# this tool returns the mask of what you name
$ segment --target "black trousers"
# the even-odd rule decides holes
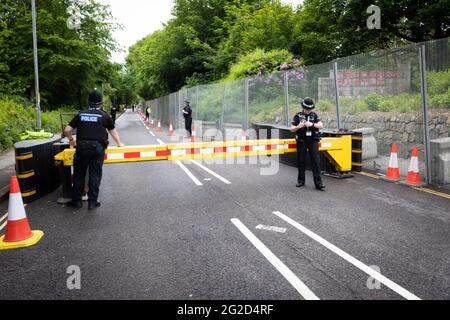
[[[102,170],[104,161],[105,149],[103,143],[99,143],[95,148],[80,148],[78,144],[74,160],[74,170],[72,194],[72,200],[76,201],[80,201],[84,193],[85,179],[87,171],[89,168],[88,197],[90,202],[94,202],[97,201],[99,193],[99,189],[102,177]]]
[[[191,137],[192,134],[192,118],[185,118],[185,128],[189,133]]]
[[[318,142],[315,138],[307,138],[303,140],[297,141],[297,150],[298,172],[298,182],[305,183],[305,177],[306,157],[308,150],[310,158],[311,167],[313,174],[314,182],[315,186],[322,185],[322,182],[320,168],[320,158]]]

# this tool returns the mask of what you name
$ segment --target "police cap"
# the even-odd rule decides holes
[[[311,110],[315,108],[315,106],[314,102],[311,98],[307,98],[302,102],[301,106],[305,109]]]
[[[89,106],[93,108],[97,108],[101,106],[103,103],[103,98],[101,93],[96,90],[95,90],[91,92],[88,99]]]

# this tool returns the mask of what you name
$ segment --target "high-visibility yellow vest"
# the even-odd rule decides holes
[[[46,132],[42,130],[40,132],[36,132],[28,131],[28,130],[20,136],[20,140],[32,140],[45,139],[49,139],[53,137],[53,134],[51,133]]]

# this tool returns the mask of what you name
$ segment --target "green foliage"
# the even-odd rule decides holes
[[[386,99],[381,102],[379,106],[379,110],[382,112],[391,112],[395,111],[396,106],[394,102]]]
[[[449,88],[450,88],[450,69],[447,69],[449,70],[438,72],[440,71],[427,71],[427,87],[428,85],[427,91],[430,96],[439,95],[447,93]]]
[[[434,95],[429,97],[429,106],[432,108],[449,109],[450,111],[450,87],[445,93],[439,94]]]
[[[372,2],[366,1],[317,0],[304,0],[302,5],[295,8],[278,0],[174,0],[175,6],[173,12],[174,18],[166,24],[164,28],[146,37],[131,48],[127,60],[127,67],[133,79],[133,87],[143,99],[149,100],[176,91],[185,86],[219,82],[223,80],[238,79],[251,75],[255,72],[253,58],[262,52],[280,52],[285,50],[307,65],[324,63],[336,58],[405,44],[409,41],[416,42],[447,37],[450,31],[447,6],[446,1],[436,1],[425,6],[411,0],[394,1],[380,0],[375,3],[382,8],[382,30],[368,30],[366,23],[369,15],[365,11]],[[380,101],[375,98],[368,102],[370,110],[376,110]],[[309,76],[310,88],[316,88],[317,77],[313,74]],[[277,69],[269,64],[266,73]],[[445,53],[449,51],[446,47],[438,49]],[[417,72],[412,72],[413,81]],[[357,106],[362,109],[362,103]]]
[[[250,115],[249,114],[251,123],[259,123],[263,122],[268,123],[275,123],[278,117],[279,121],[283,117],[284,103],[284,97],[277,97],[270,100],[266,100],[256,101],[252,103],[249,111]]]
[[[34,129],[33,123],[34,119],[33,113],[33,109],[27,108],[16,104],[8,99],[2,99],[0,102],[0,151],[8,148],[14,143],[19,140],[20,134],[26,130],[30,130]]]
[[[376,93],[372,92],[365,97],[364,100],[367,105],[368,109],[371,111],[377,111],[379,110],[379,106],[383,98],[382,96]]]
[[[81,107],[87,105],[87,96],[90,90],[114,76],[113,67],[109,60],[111,50],[115,50],[117,46],[112,37],[113,30],[117,28],[116,24],[109,22],[113,20],[108,7],[93,0],[79,1],[69,1],[79,7],[82,18],[80,30],[70,30],[66,24],[69,17],[67,10],[69,0],[42,0],[37,3],[37,28],[40,88],[42,107],[51,109],[64,104],[72,104]],[[30,0],[1,0],[0,8],[0,95],[17,95],[34,101],[34,79]]]
[[[231,66],[227,80],[235,80],[259,74],[267,74],[278,70],[282,63],[286,63],[293,64],[293,55],[286,50],[272,50],[268,52],[262,49],[257,49],[240,57],[236,63]]]
[[[21,134],[26,130],[37,131],[36,126],[35,109],[32,107],[25,107],[16,103],[12,99],[4,98],[0,100],[0,151],[8,148],[18,141]],[[48,132],[57,134],[61,133],[60,113],[69,112],[77,112],[75,108],[67,106],[53,111],[41,113],[42,123],[42,129]]]
[[[318,112],[322,111],[325,112],[334,110],[336,108],[336,104],[333,102],[329,100],[320,100],[316,102],[316,107]]]

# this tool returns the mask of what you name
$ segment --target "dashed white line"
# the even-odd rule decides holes
[[[389,288],[405,298],[409,300],[422,300],[412,293],[400,286],[381,274],[345,252],[326,240],[295,221],[282,213],[277,211],[272,214],[274,214],[283,220],[302,232],[308,236],[321,244],[345,260],[385,285]]]
[[[0,222],[4,220],[8,215],[8,213],[5,214],[5,215],[0,218]]]
[[[212,175],[226,184],[231,184],[231,182],[213,171],[194,160],[191,160],[191,162],[198,166],[207,172]]]
[[[273,226],[259,225],[255,227],[256,229],[270,231],[281,233],[286,233],[287,229],[285,228],[277,227]]]
[[[165,143],[161,140],[160,139],[156,139],[159,144],[162,145],[166,145],[166,143]]]
[[[187,169],[181,162],[177,160],[175,162],[191,179],[197,186],[202,186],[203,184]]]
[[[285,278],[299,293],[301,296],[307,300],[320,300],[298,277],[277,257],[272,253],[270,249],[265,246],[240,220],[235,218],[230,220],[244,235],[260,252]]]
[[[150,134],[154,137],[157,136],[150,130],[149,129]]]

